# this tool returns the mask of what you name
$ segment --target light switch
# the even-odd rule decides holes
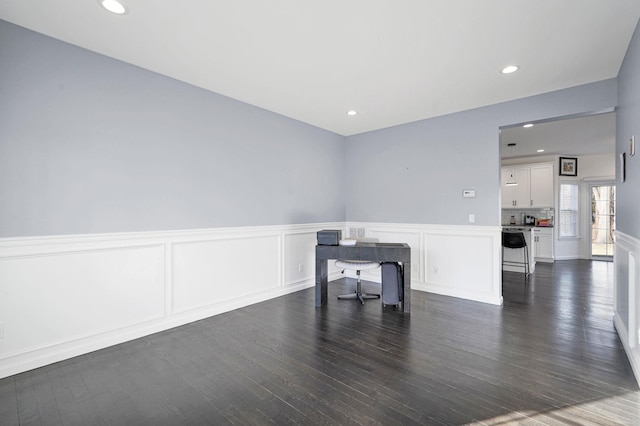
[[[469,223],[474,223],[475,221],[475,214],[469,214]]]

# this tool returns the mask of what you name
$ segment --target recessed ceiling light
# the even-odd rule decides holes
[[[351,110],[347,112],[347,115],[352,116],[353,116],[357,115],[357,111],[353,110]]]
[[[523,125],[523,128],[529,128],[533,127],[533,124],[532,123],[528,123],[528,124]]]
[[[100,5],[110,12],[116,14],[120,15],[125,14],[127,10],[123,4],[117,0],[99,0]]]
[[[510,65],[502,69],[501,73],[504,74],[509,74],[514,72],[518,70],[519,68],[519,67],[514,65]]]
[[[543,149],[538,149],[537,152],[540,153],[546,151]]]

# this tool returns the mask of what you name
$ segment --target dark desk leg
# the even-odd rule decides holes
[[[411,310],[411,263],[406,261],[403,265],[403,275],[404,279],[403,286],[404,291],[403,294],[403,299],[402,308],[403,312],[409,313]]]
[[[327,304],[327,300],[328,270],[328,261],[325,259],[316,259],[316,282],[315,286],[316,294],[315,298],[316,302],[316,308]]]

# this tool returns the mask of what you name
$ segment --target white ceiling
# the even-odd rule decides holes
[[[123,0],[129,11],[125,16],[114,16],[100,7],[97,0],[0,0],[0,18],[44,34],[343,135],[349,135],[546,92],[616,77],[640,13],[640,0],[348,0],[307,1],[303,0],[187,0],[170,2],[162,0]],[[522,70],[508,76],[499,72],[507,64],[518,64]],[[345,114],[352,108],[359,112],[354,118]]]
[[[520,126],[501,129],[501,159],[556,155],[567,155],[571,156],[615,153],[616,123],[615,112],[601,114],[567,119],[542,123],[536,123],[533,127],[527,128]],[[509,147],[508,143],[516,143],[515,147]],[[537,149],[544,149],[544,153],[538,153]]]

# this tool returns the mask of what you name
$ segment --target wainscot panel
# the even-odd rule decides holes
[[[322,229],[339,229],[345,223],[321,223],[315,224],[86,235],[0,239],[0,329],[4,335],[0,340],[0,378],[15,374],[279,296],[314,286],[315,233]],[[329,279],[336,279],[341,275],[333,268]]]
[[[178,313],[277,288],[280,282],[280,246],[279,235],[257,237],[249,237],[178,243],[174,244],[172,250],[173,313]]]
[[[412,289],[498,305],[502,305],[501,270],[500,266],[501,246],[501,227],[471,226],[452,226],[408,224],[359,223],[351,222],[346,225],[347,230],[353,228],[364,228],[366,237],[378,238],[382,242],[400,242],[410,244],[412,251]],[[380,271],[362,273],[362,278],[380,283]]]
[[[640,240],[616,230],[615,259],[614,314],[614,324],[630,361],[636,379],[640,384],[640,264]]]
[[[420,250],[414,250],[413,247],[421,247],[422,243],[422,233],[412,230],[395,229],[395,230],[378,227],[371,227],[369,229],[370,235],[374,238],[378,238],[380,242],[397,242],[406,243],[412,248],[411,255],[411,271],[412,281],[416,280],[419,282],[423,281],[423,277],[422,272],[424,269],[422,264],[423,260],[420,254]],[[377,276],[380,277],[380,272]]]
[[[5,357],[44,349],[72,341],[160,318],[164,315],[163,286],[163,246],[150,246],[146,247],[127,247],[29,256],[5,257],[0,259],[0,315],[4,324],[4,338],[0,339],[0,353]]]
[[[315,251],[310,251],[306,249],[310,246],[315,246],[317,242],[317,234],[314,232],[305,232],[307,233],[288,234],[284,236],[284,251],[286,260],[283,266],[284,272],[284,281],[285,285],[290,285],[311,280],[315,281]]]

